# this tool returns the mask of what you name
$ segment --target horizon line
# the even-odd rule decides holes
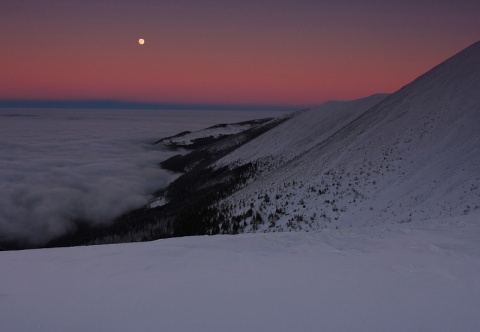
[[[73,99],[69,100],[47,99],[0,99],[0,108],[61,108],[84,109],[137,109],[180,110],[247,110],[270,111],[296,111],[301,109],[310,108],[304,105],[281,105],[229,104],[222,104],[182,103],[141,102],[116,100],[112,99]]]

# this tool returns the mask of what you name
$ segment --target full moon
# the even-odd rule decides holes
[[[144,39],[139,39],[138,42],[141,46],[142,45],[145,43]]]

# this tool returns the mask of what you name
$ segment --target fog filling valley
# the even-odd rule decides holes
[[[126,110],[16,109],[0,109],[0,241],[17,241],[33,245],[40,245],[75,228],[75,222],[80,220],[95,225],[104,225],[110,223],[112,219],[132,209],[140,207],[148,202],[151,193],[166,185],[175,175],[159,168],[158,163],[177,153],[151,145],[155,140],[187,130],[197,130],[217,123],[241,121],[279,115],[275,112],[231,111],[184,111]]]

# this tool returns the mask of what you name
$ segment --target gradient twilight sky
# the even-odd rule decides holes
[[[442,61],[480,39],[480,0],[366,0],[311,1],[307,0],[135,0],[4,0],[0,5],[0,99],[111,99],[141,102],[169,103],[310,106],[332,99],[351,99],[379,92],[393,92]],[[145,46],[138,45],[138,38],[145,38]]]

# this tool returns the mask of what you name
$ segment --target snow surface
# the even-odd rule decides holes
[[[162,206],[168,203],[168,201],[166,197],[162,196],[159,197],[154,199],[150,201],[147,205],[148,208],[153,208]]]
[[[480,218],[465,216],[417,225],[413,223],[315,232],[301,232],[177,238],[146,243],[0,252],[0,331],[26,331],[253,331],[478,331],[480,299]]]

